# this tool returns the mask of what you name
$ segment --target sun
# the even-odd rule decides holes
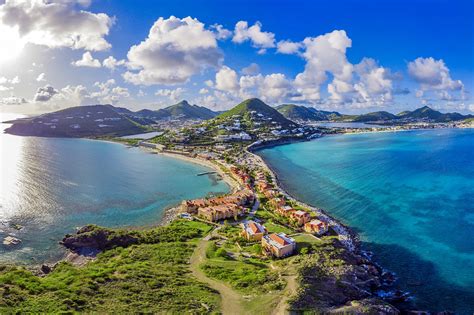
[[[25,43],[23,39],[19,36],[18,31],[14,28],[8,27],[0,24],[0,63],[5,63],[3,62],[9,61],[18,57],[23,50]]]

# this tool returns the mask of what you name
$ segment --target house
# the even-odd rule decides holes
[[[181,211],[184,212],[195,214],[196,214],[199,208],[203,207],[207,207],[209,204],[208,200],[204,199],[196,199],[194,200],[184,200],[181,204]]]
[[[314,219],[304,225],[304,229],[306,232],[318,235],[321,235],[327,232],[328,230],[328,224],[325,222],[321,221],[317,219]]]
[[[243,230],[242,232],[242,236],[251,241],[256,240],[260,241],[262,238],[267,232],[266,228],[262,225],[256,222],[252,221],[248,221],[241,223],[241,225]]]
[[[276,209],[277,209],[284,206],[286,203],[286,201],[282,198],[274,198],[270,200],[270,204]]]
[[[262,236],[262,248],[264,253],[272,255],[279,258],[288,256],[294,253],[296,249],[296,244],[295,240],[289,237],[284,233],[275,233],[271,234]]]
[[[268,189],[263,192],[263,193],[266,198],[271,199],[276,197],[277,195],[278,197],[278,191],[273,189]]]
[[[236,218],[238,216],[243,214],[243,208],[235,204],[221,204],[223,205],[204,207],[206,208],[198,208],[198,216],[199,216],[209,221],[215,222],[216,221],[232,218]]]
[[[278,208],[277,209],[277,213],[281,215],[286,217],[290,217],[291,215],[295,210],[290,206],[283,206]]]
[[[264,191],[271,188],[271,187],[267,182],[263,180],[260,180],[256,182],[256,187],[257,187],[259,191]]]
[[[310,215],[308,212],[299,210],[291,213],[291,217],[298,226],[301,226],[310,221]]]

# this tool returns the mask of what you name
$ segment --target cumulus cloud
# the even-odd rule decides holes
[[[172,16],[167,19],[159,18],[152,27],[147,38],[139,44],[131,47],[127,55],[129,61],[128,66],[134,70],[124,73],[125,80],[134,84],[152,85],[157,84],[171,84],[184,83],[193,75],[209,67],[218,67],[222,60],[223,56],[217,45],[216,36],[213,32],[205,28],[205,25],[195,18],[188,17],[181,19]]]
[[[111,46],[104,37],[108,34],[114,20],[104,13],[94,13],[83,10],[76,10],[75,5],[76,1],[60,1],[32,0],[6,0],[4,4],[0,5],[0,24],[9,35],[19,38],[25,43],[30,43],[38,45],[42,45],[53,48],[58,47],[66,47],[74,49],[84,49],[96,51],[110,48]],[[82,0],[79,4],[85,2]]]
[[[435,91],[439,99],[444,100],[450,100],[454,98],[450,92],[459,91],[461,92],[461,98],[464,98],[464,84],[459,80],[454,80],[451,78],[450,71],[442,59],[436,61],[433,57],[425,58],[420,57],[408,63],[408,73],[414,80],[420,84],[420,88],[415,95],[418,97],[424,97],[426,92]]]
[[[46,86],[38,88],[36,93],[34,97],[34,101],[39,102],[46,102],[50,100],[53,96],[59,93],[56,89],[49,85],[46,85]]]
[[[101,67],[101,64],[99,60],[92,57],[91,53],[87,51],[83,54],[81,59],[76,61],[74,61],[71,63],[73,66],[80,67],[88,67],[97,68]]]
[[[236,72],[232,69],[226,66],[223,66],[216,74],[216,81],[215,88],[219,89],[219,90],[232,92],[233,91],[237,91],[239,88],[238,80],[238,76]]]
[[[279,41],[277,44],[277,52],[283,54],[295,54],[299,53],[301,48],[303,47],[302,43],[297,42],[293,42],[289,40],[282,40],[284,41]]]
[[[17,105],[26,104],[27,102],[25,98],[15,97],[16,96],[12,96],[8,97],[0,98],[0,104],[5,105]]]
[[[118,60],[112,56],[110,56],[103,60],[102,65],[107,68],[111,70],[115,70],[116,67],[125,65],[125,60],[121,59],[122,60]]]
[[[0,77],[0,84],[19,84],[21,81],[19,77],[20,76],[16,76],[10,79],[9,79],[5,77]]]
[[[245,67],[241,70],[242,74],[247,75],[255,75],[259,73],[260,72],[260,68],[258,64],[254,63],[251,63],[249,66]]]
[[[271,48],[275,47],[275,35],[270,32],[264,32],[261,30],[262,26],[261,22],[257,22],[253,25],[249,27],[248,22],[246,21],[239,21],[235,26],[234,35],[232,41],[236,43],[242,43],[246,41],[250,41],[253,47],[258,48],[260,53],[264,53],[267,48]]]
[[[114,79],[110,79],[104,82],[95,82],[94,86],[98,88],[99,90],[89,94],[89,97],[97,100],[102,103],[115,104],[122,99],[130,97],[130,93],[127,88],[116,85],[116,81]]]
[[[366,102],[372,104],[382,105],[386,102],[390,102],[392,99],[392,81],[390,71],[384,67],[380,67],[374,59],[368,58],[364,58],[360,63],[355,66],[355,71],[359,78],[359,82],[354,85],[355,89],[363,99],[358,102]]]
[[[186,89],[179,87],[175,89],[162,89],[158,90],[155,94],[157,96],[168,97],[171,101],[176,102],[181,99],[182,94],[186,91],[184,90]]]
[[[232,35],[232,31],[229,30],[224,28],[222,25],[218,24],[215,24],[211,26],[211,29],[213,29],[218,40],[224,40],[230,38]]]
[[[45,73],[41,73],[37,76],[36,81],[38,82],[42,82],[46,81],[45,77]]]

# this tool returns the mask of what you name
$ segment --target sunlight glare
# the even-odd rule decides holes
[[[24,40],[21,39],[16,29],[2,25],[0,25],[0,63],[16,58],[22,51],[25,44]]]

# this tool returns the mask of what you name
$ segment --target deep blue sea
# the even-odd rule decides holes
[[[321,207],[353,228],[360,234],[364,248],[374,251],[376,261],[399,276],[399,287],[412,293],[417,307],[434,311],[449,310],[469,314],[474,313],[474,129],[438,129],[436,130],[327,136],[310,142],[296,143],[267,149],[258,152],[275,170],[284,187],[294,196],[315,206]]]
[[[76,227],[91,223],[107,226],[139,226],[156,224],[162,217],[165,208],[178,204],[181,200],[206,196],[210,193],[224,193],[229,191],[229,187],[222,181],[218,181],[212,176],[195,176],[199,173],[209,171],[206,167],[159,155],[149,153],[137,148],[129,148],[120,144],[93,140],[23,137],[6,135],[0,129],[0,263],[40,263],[57,259],[64,254],[58,243],[66,233],[73,233]],[[13,235],[22,240],[22,245],[10,248],[1,244],[2,239],[8,235]],[[18,231],[11,224],[19,224],[24,227]],[[3,120],[10,119],[4,115]]]

